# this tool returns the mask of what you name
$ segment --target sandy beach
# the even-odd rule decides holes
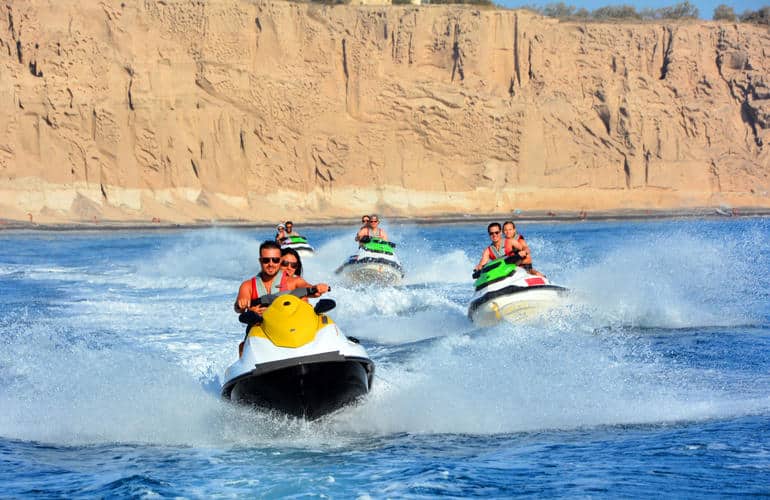
[[[737,208],[717,207],[704,207],[693,209],[669,210],[627,210],[583,211],[529,211],[516,214],[509,213],[471,214],[448,214],[432,217],[410,217],[379,215],[388,224],[421,224],[484,223],[509,220],[528,222],[562,222],[612,220],[629,220],[695,218],[763,217],[770,216],[770,209],[759,207],[741,207]],[[132,221],[66,222],[58,223],[40,223],[25,221],[0,219],[0,231],[21,230],[60,231],[109,230],[189,229],[215,227],[252,228],[271,228],[283,221],[277,220],[273,223],[259,223],[229,220],[211,221],[202,221],[191,223]],[[359,218],[341,218],[332,220],[326,219],[294,219],[295,224],[314,227],[355,225],[359,223]]]

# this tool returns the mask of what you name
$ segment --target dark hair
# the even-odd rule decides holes
[[[281,255],[282,257],[289,254],[293,255],[297,260],[298,265],[296,269],[295,276],[302,276],[302,262],[300,256],[296,250],[292,248],[283,248],[281,251]]]
[[[259,254],[261,255],[262,250],[265,249],[272,249],[270,248],[281,250],[281,247],[276,241],[272,240],[266,240],[264,241],[263,241],[259,248]]]
[[[287,221],[283,224],[288,225],[292,225],[293,227],[293,222],[291,221]]]
[[[498,229],[502,230],[502,229],[501,225],[497,222],[493,222],[488,225],[487,229],[488,233],[493,227],[497,227]]]
[[[506,221],[503,223],[503,227],[508,224],[511,224],[515,230],[516,228],[516,226],[514,222],[509,220],[510,221]]]

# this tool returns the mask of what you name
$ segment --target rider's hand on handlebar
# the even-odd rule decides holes
[[[248,297],[244,298],[239,297],[236,302],[237,307],[241,313],[247,311],[249,307],[250,303],[250,299]]]
[[[320,283],[316,285],[310,290],[314,292],[312,296],[315,297],[319,297],[324,293],[328,292],[330,289],[329,285],[328,285],[324,283]]]

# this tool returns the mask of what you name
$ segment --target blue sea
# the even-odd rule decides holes
[[[0,232],[0,498],[73,498],[94,497],[187,498],[317,497],[321,498],[542,497],[726,497],[770,493],[770,218],[722,218],[631,221],[520,222],[540,271],[573,291],[565,305],[531,322],[478,329],[466,318],[467,305],[473,292],[471,271],[487,243],[486,222],[432,225],[385,223],[407,273],[401,287],[356,289],[341,284],[332,272],[355,248],[353,226],[297,227],[318,250],[304,262],[307,281],[329,283],[338,306],[330,314],[347,335],[358,337],[377,366],[372,392],[359,404],[312,423],[227,404],[218,398],[225,368],[235,360],[243,329],[231,307],[240,282],[257,272],[257,245],[275,231],[250,228]]]

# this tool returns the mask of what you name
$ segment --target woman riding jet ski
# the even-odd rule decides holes
[[[261,317],[252,311],[246,311],[239,316],[239,320],[248,325],[239,359],[226,370],[221,394],[223,398],[236,402],[285,413],[300,418],[314,420],[355,401],[366,394],[371,387],[374,370],[374,364],[356,339],[343,335],[337,326],[325,313],[335,307],[335,301],[328,299],[320,299],[314,307],[299,298],[317,293],[314,289],[301,288],[288,292],[261,296],[252,300],[251,306],[269,306]]]
[[[404,271],[394,251],[396,244],[380,238],[365,236],[359,239],[359,248],[357,253],[349,257],[335,272],[345,277],[348,281],[359,284],[375,283],[385,285],[398,285],[404,276]]]
[[[527,319],[553,306],[569,290],[561,286],[554,285],[545,277],[533,275],[518,265],[522,259],[517,255],[495,259],[473,274],[475,281],[475,291],[468,309],[468,317],[478,326],[491,326],[503,320],[518,321]]]

